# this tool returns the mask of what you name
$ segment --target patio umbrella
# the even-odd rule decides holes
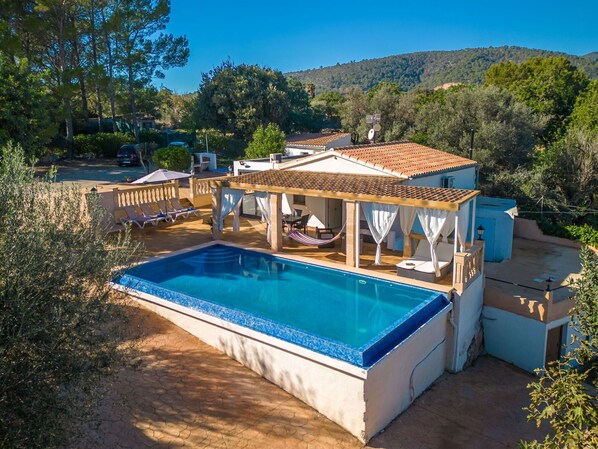
[[[132,182],[132,184],[152,184],[161,183],[163,188],[164,204],[164,211],[167,212],[167,205],[166,198],[165,183],[168,182],[179,179],[189,178],[191,176],[190,174],[164,169],[159,169],[147,175]]]

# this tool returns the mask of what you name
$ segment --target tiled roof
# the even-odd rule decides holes
[[[330,143],[343,137],[350,136],[350,133],[310,133],[306,134],[300,134],[287,136],[286,140],[288,144],[292,144],[304,146],[324,147]]]
[[[403,180],[396,177],[315,172],[292,170],[272,170],[263,171],[213,180],[206,179],[210,186],[220,186],[257,191],[264,191],[276,193],[299,194],[311,196],[404,205],[449,210],[458,210],[461,204],[478,195],[479,191],[403,185]]]
[[[407,178],[416,177],[454,169],[475,166],[476,162],[472,160],[411,142],[392,142],[386,143],[339,147],[334,150],[342,157],[386,170]]]

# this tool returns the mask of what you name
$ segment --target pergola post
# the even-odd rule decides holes
[[[282,193],[270,193],[270,236],[271,250],[278,252],[283,250],[283,243],[282,200]]]
[[[357,211],[356,202],[354,201],[344,200],[345,208],[346,231],[345,238],[346,266],[355,267],[356,258],[358,255],[358,249],[356,244],[358,236],[356,227],[357,221]]]
[[[219,220],[222,204],[222,187],[218,186],[219,187],[214,188],[212,195],[212,237],[214,240],[218,240],[222,238],[222,233],[219,227]]]

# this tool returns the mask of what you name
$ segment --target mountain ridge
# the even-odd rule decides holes
[[[479,84],[483,82],[484,73],[493,64],[508,60],[519,63],[537,56],[564,56],[576,66],[586,72],[590,78],[598,79],[598,52],[592,52],[582,56],[571,55],[561,52],[515,46],[503,46],[499,47],[485,47],[451,50],[423,51],[355,61],[325,67],[285,73],[287,77],[297,78],[304,83],[313,82],[318,93],[330,90],[343,91],[353,86],[366,90],[383,81],[391,81],[398,82],[403,90],[410,90],[416,87],[432,88],[450,82]]]

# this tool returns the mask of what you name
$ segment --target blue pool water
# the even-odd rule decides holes
[[[289,260],[262,253],[225,245],[211,245],[201,249],[141,265],[131,269],[118,280],[120,284],[282,339],[321,353],[364,367],[370,366],[448,304],[445,295],[434,291],[347,272]]]

